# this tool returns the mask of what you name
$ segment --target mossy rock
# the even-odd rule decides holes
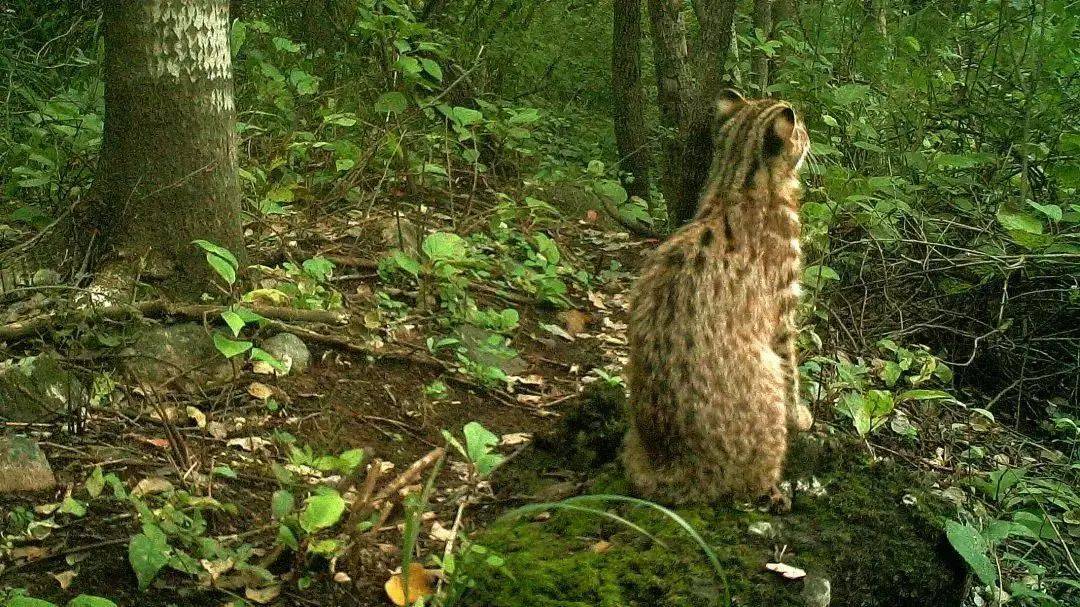
[[[960,605],[967,573],[946,542],[938,524],[938,503],[923,489],[928,484],[900,466],[883,460],[869,465],[857,445],[839,445],[832,439],[804,438],[792,453],[789,478],[818,479],[826,492],[816,497],[807,491],[795,495],[793,512],[777,517],[756,510],[744,511],[730,505],[684,508],[676,511],[697,530],[719,557],[734,605],[752,606],[804,605],[802,580],[790,581],[764,568],[783,549],[783,562],[830,581],[833,606],[871,607],[904,606],[934,607]],[[553,510],[548,521],[527,517],[500,520],[474,539],[505,560],[509,576],[478,569],[473,575],[477,586],[465,596],[464,604],[479,607],[606,607],[723,606],[725,587],[698,547],[674,521],[650,508],[598,504],[594,504],[622,516],[655,535],[656,542],[614,520],[578,511]],[[591,493],[626,494],[630,491],[618,467],[612,463],[593,481]],[[754,524],[769,523],[772,534],[758,535],[748,529]],[[525,458],[519,466],[546,460],[541,456]],[[524,474],[519,470],[511,482],[522,482]]]

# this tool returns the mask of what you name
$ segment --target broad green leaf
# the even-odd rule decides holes
[[[207,262],[215,271],[227,284],[232,285],[236,283],[236,268],[228,263],[226,260],[218,256],[207,253],[206,258]]]
[[[441,68],[438,63],[430,59],[425,58],[420,60],[424,70],[436,80],[441,82],[443,78],[443,73]]]
[[[66,607],[117,607],[116,603],[110,600],[101,597],[86,595],[79,595],[67,603]]]
[[[298,94],[303,96],[313,94],[318,91],[319,82],[318,78],[300,69],[294,68],[289,72],[289,79],[296,89]]]
[[[105,485],[104,475],[101,467],[96,465],[94,469],[87,479],[85,485],[87,492],[91,498],[95,498],[100,495]]]
[[[290,53],[298,53],[301,49],[301,45],[283,37],[274,37],[272,40],[274,47],[279,50]]]
[[[918,401],[935,400],[953,400],[953,396],[946,392],[941,390],[919,389],[905,391],[898,396],[901,401],[912,400]]]
[[[451,112],[452,119],[461,126],[466,127],[480,123],[483,119],[483,114],[479,111],[470,108],[460,107],[454,107]]]
[[[421,265],[415,259],[399,250],[394,250],[391,254],[391,260],[397,267],[415,276],[418,276],[421,269]]]
[[[422,250],[428,258],[434,261],[460,261],[466,258],[467,252],[465,241],[457,234],[442,232],[436,232],[427,236],[422,243]]]
[[[227,358],[232,358],[245,352],[252,348],[252,342],[248,341],[235,341],[228,338],[219,332],[214,332],[213,337],[214,344],[218,351]]]
[[[295,551],[299,550],[299,543],[292,530],[286,525],[282,524],[279,528],[279,531],[277,539],[278,543]]]
[[[951,545],[975,573],[983,584],[989,586],[997,583],[997,571],[987,553],[988,549],[987,543],[978,530],[969,525],[950,520],[946,524],[946,535]]]
[[[262,362],[266,363],[276,370],[282,373],[286,373],[290,370],[285,364],[278,360],[272,355],[264,350],[259,348],[251,348],[251,352],[249,356],[250,360]]]
[[[331,261],[321,256],[317,256],[303,262],[302,267],[306,273],[317,281],[323,282],[331,277],[335,266]]]
[[[596,182],[593,186],[593,190],[599,195],[609,199],[617,206],[625,203],[628,199],[628,195],[626,191],[618,181],[612,180],[603,180]]]
[[[388,113],[400,114],[407,108],[407,99],[403,93],[396,91],[391,91],[381,95],[376,102],[374,108],[376,112],[383,113]]]
[[[502,456],[491,452],[492,447],[498,444],[499,440],[498,436],[486,429],[479,422],[470,422],[464,426],[463,430],[466,440],[466,448],[469,458],[475,465],[478,473],[486,476],[503,460]]]
[[[271,502],[273,515],[276,519],[280,520],[291,514],[295,507],[295,496],[289,491],[281,488],[273,493]]]
[[[168,563],[171,549],[162,536],[152,538],[141,532],[130,539],[128,552],[129,562],[136,574],[140,590],[145,590],[160,570]]]
[[[855,84],[847,84],[837,87],[833,92],[833,97],[836,103],[842,106],[849,105],[857,101],[865,99],[870,90],[869,85]]]
[[[230,43],[232,54],[235,57],[246,40],[247,32],[247,24],[240,20],[235,20],[232,26],[230,34]]]
[[[234,337],[237,337],[246,324],[243,318],[236,312],[232,310],[227,310],[221,313],[221,316],[231,330]]]
[[[70,514],[76,517],[83,517],[86,513],[86,505],[78,500],[71,497],[66,497],[63,501],[58,511],[66,514]]]
[[[997,219],[1004,229],[1042,235],[1044,231],[1044,226],[1042,221],[1036,217],[1023,212],[1014,212],[1009,210],[1002,206],[997,213]]]
[[[305,505],[299,517],[300,526],[308,533],[310,533],[333,526],[339,521],[345,509],[345,502],[336,491],[311,496],[305,501]]]
[[[53,603],[39,599],[27,597],[16,597],[9,600],[4,604],[4,607],[57,607],[57,605]]]
[[[1040,204],[1029,200],[1028,205],[1038,210],[1044,215],[1054,221],[1060,221],[1063,216],[1063,212],[1060,206],[1053,204]]]

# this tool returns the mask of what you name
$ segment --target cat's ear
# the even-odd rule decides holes
[[[733,114],[746,103],[745,98],[736,90],[729,88],[721,91],[717,97],[716,106],[717,115],[722,118],[730,117]]]
[[[782,141],[789,141],[793,135],[797,118],[794,110],[790,107],[785,105],[778,114],[773,123],[773,133]]]

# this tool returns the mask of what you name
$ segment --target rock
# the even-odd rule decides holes
[[[311,353],[302,340],[294,334],[288,333],[279,333],[263,341],[260,347],[272,356],[286,367],[286,372],[277,374],[293,373],[298,374],[303,373],[309,368],[311,360]]]
[[[385,246],[391,249],[398,249],[410,254],[415,255],[419,248],[419,232],[416,226],[411,221],[404,217],[397,218],[393,217],[388,217],[378,222],[379,232]]]
[[[86,405],[88,401],[88,394],[81,382],[74,374],[62,366],[57,358],[48,353],[37,356],[24,358],[16,362],[0,363],[0,420],[31,423],[49,421]]]
[[[56,486],[56,479],[47,459],[36,442],[24,436],[0,436],[0,495],[15,492],[26,492],[47,490]]]
[[[801,595],[806,607],[829,607],[831,600],[831,585],[829,580],[824,578],[813,576],[808,576],[804,581],[803,591]]]
[[[121,351],[120,372],[135,384],[157,389],[166,387],[185,392],[197,392],[200,388],[224,384],[234,377],[232,365],[215,347],[211,337],[201,325],[193,323],[171,325],[157,325],[141,331],[132,345]]]
[[[57,285],[63,283],[63,278],[60,273],[48,268],[43,268],[36,271],[32,276],[31,281],[34,286],[40,286]]]

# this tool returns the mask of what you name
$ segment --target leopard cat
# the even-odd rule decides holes
[[[768,496],[776,509],[784,510],[791,504],[777,487],[785,457],[789,432],[808,430],[813,420],[808,409],[799,403],[795,340],[801,269],[798,173],[808,153],[809,139],[805,126],[788,103],[769,99],[748,100],[728,89],[717,98],[714,128],[714,156],[709,177],[694,220],[673,234],[652,254],[632,291],[629,328],[630,360],[628,368],[630,427],[624,440],[623,461],[630,480],[641,495],[667,503],[712,502],[722,497],[750,500]]]

